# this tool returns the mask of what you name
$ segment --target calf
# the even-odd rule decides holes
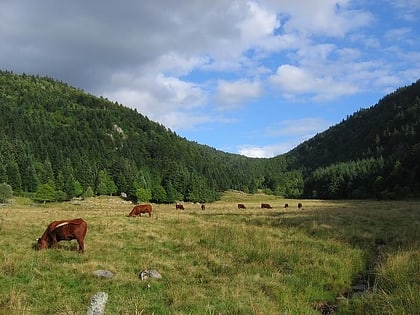
[[[48,225],[48,227],[40,238],[38,238],[38,248],[39,250],[53,247],[56,248],[58,243],[63,240],[67,240],[69,241],[75,239],[77,240],[79,247],[79,252],[82,253],[84,252],[84,239],[87,232],[87,223],[83,219],[79,218],[78,219],[68,220],[54,221]]]
[[[237,207],[238,205],[238,209],[246,209],[245,205],[243,204],[238,204]]]
[[[185,210],[184,206],[181,204],[176,204],[176,209]]]
[[[261,206],[261,208],[269,209],[273,209],[272,208],[270,204],[262,203]]]

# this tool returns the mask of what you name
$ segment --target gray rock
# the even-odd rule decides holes
[[[97,292],[91,299],[90,305],[87,311],[87,315],[103,315],[105,311],[105,307],[107,302],[108,296],[108,294],[104,292]]]
[[[141,280],[152,279],[162,279],[162,275],[157,271],[154,269],[148,269],[141,271],[139,274],[139,276]]]
[[[93,272],[96,276],[104,278],[109,278],[109,279],[114,277],[114,275],[111,271],[105,270],[97,270]]]

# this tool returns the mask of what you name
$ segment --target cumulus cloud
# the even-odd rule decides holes
[[[324,35],[336,37],[343,37],[350,31],[368,25],[372,20],[372,15],[367,11],[352,9],[350,0],[306,0],[296,1],[290,0],[278,2],[274,4],[277,9],[285,13],[285,30],[289,32],[299,32],[307,34]]]
[[[270,81],[276,86],[280,88],[287,98],[297,94],[309,94],[314,95],[314,99],[319,100],[325,100],[334,98],[340,96],[354,93],[357,91],[357,87],[346,81],[340,82],[340,79],[327,75],[321,76],[311,72],[309,69],[301,68],[287,64],[285,65],[281,65],[277,70],[276,74],[270,77]]]
[[[261,95],[262,91],[260,82],[256,81],[241,80],[230,82],[221,79],[218,83],[217,88],[216,101],[219,108],[225,109],[229,108],[230,109],[239,106],[244,105],[244,103],[250,99],[255,98]]]
[[[268,158],[283,154],[289,151],[295,147],[300,143],[296,141],[284,141],[284,142],[266,145],[242,145],[238,146],[238,153],[245,156],[255,158]]]

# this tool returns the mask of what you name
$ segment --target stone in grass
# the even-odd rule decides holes
[[[97,270],[93,272],[96,276],[104,278],[106,278],[110,279],[114,277],[114,275],[111,271],[105,270]]]
[[[105,312],[105,307],[107,302],[108,296],[108,294],[104,292],[97,292],[91,299],[90,305],[87,311],[87,315],[103,315]]]
[[[148,269],[144,270],[139,273],[139,277],[141,280],[152,279],[162,279],[162,276],[157,270],[153,269]]]

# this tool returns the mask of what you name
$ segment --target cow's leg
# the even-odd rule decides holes
[[[79,251],[80,253],[84,253],[84,241],[82,240],[77,239],[77,240],[79,247]]]
[[[58,243],[56,235],[53,235],[51,241],[51,246],[52,248],[56,248],[58,247]]]

